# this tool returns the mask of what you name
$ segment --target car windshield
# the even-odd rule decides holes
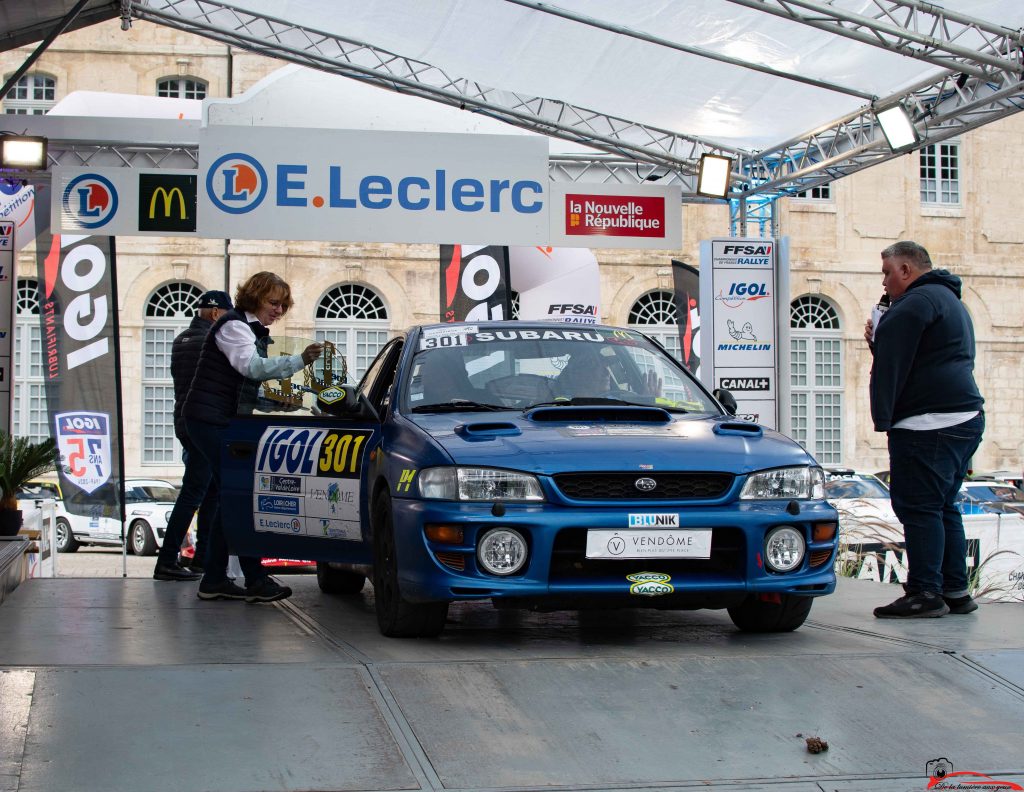
[[[1024,491],[1009,485],[1001,485],[994,484],[990,485],[971,485],[967,489],[970,495],[982,501],[998,501],[1024,503]]]
[[[521,410],[540,405],[617,404],[656,406],[676,412],[721,414],[718,408],[688,372],[646,338],[632,331],[597,328],[570,330],[563,327],[519,327],[510,322],[509,329],[460,325],[424,328],[409,376],[404,381],[403,405],[415,412],[455,410]]]
[[[882,498],[887,499],[891,496],[884,486],[876,480],[865,478],[835,478],[825,483],[825,499]]]
[[[174,487],[167,485],[145,484],[147,485],[136,485],[126,484],[126,503],[151,501],[158,502],[174,502],[177,497],[177,491]]]

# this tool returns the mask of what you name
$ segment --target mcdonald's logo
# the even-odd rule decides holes
[[[166,174],[150,172],[139,174],[138,225],[140,231],[151,231],[164,233],[183,232],[196,232],[197,176],[185,174]]]
[[[178,208],[178,215],[181,220],[186,219],[186,209],[184,196],[180,188],[176,187],[167,190],[163,187],[159,187],[154,190],[150,202],[148,216],[150,220],[155,219],[158,199],[162,201],[162,216],[169,218],[172,216],[173,203],[176,199]]]

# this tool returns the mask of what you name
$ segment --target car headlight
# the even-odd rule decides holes
[[[824,495],[824,471],[818,467],[794,467],[769,470],[750,475],[744,485],[740,494],[740,499],[822,499]]]
[[[795,528],[788,526],[781,526],[770,530],[765,539],[764,558],[768,568],[777,572],[788,572],[798,567],[804,558],[806,546],[803,534]]]
[[[173,511],[169,510],[165,512],[164,519],[165,523],[169,523],[172,512]]]
[[[530,474],[490,468],[458,467],[439,467],[422,470],[419,477],[419,490],[422,498],[468,501],[542,501],[544,496],[537,478]]]
[[[527,544],[524,538],[518,531],[508,528],[497,528],[488,531],[481,536],[478,545],[477,556],[481,566],[484,570],[494,575],[505,576],[514,574],[520,570],[526,563],[528,552]]]

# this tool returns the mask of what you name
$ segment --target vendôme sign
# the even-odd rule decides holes
[[[210,127],[200,133],[199,171],[55,168],[51,207],[55,227],[62,232],[282,240],[450,243],[453,239],[472,244],[539,245],[557,237],[561,244],[580,247],[679,247],[679,187],[595,187],[584,194],[576,189],[571,203],[549,183],[547,139],[529,136],[409,133],[383,131]]]

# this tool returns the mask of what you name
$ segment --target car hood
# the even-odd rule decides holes
[[[510,468],[538,474],[620,470],[724,471],[739,475],[766,468],[812,464],[812,458],[793,440],[761,426],[736,421],[672,414],[657,408],[552,407],[536,409],[528,412],[415,414],[408,417],[443,448],[456,464]]]

